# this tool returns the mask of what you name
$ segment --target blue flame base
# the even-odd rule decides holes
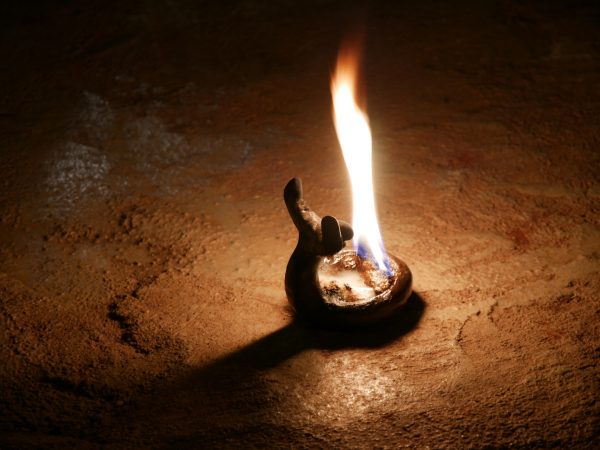
[[[393,275],[390,262],[388,256],[384,252],[383,258],[384,268],[379,267],[378,263],[374,258],[372,254],[367,248],[367,247],[359,243],[354,245],[357,255],[362,259],[366,259],[372,261],[374,265],[378,266],[380,270],[382,270],[388,277]]]

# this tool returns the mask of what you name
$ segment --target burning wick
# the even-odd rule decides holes
[[[358,53],[355,47],[346,47],[340,52],[336,69],[331,81],[335,126],[351,181],[353,201],[353,227],[331,216],[320,217],[310,209],[304,200],[301,181],[296,178],[289,181],[284,190],[284,199],[290,215],[299,233],[298,243],[288,263],[285,279],[286,292],[289,300],[299,316],[318,323],[351,326],[372,324],[391,316],[408,298],[411,292],[412,276],[406,264],[394,256],[388,256],[383,245],[376,214],[373,187],[372,164],[372,141],[367,116],[358,106],[356,99],[356,83],[358,68]],[[344,249],[345,241],[353,238],[354,250]]]

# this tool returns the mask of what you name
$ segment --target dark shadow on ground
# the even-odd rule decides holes
[[[413,293],[402,308],[385,323],[361,329],[333,330],[313,327],[297,320],[243,348],[227,355],[206,366],[199,369],[196,374],[199,377],[219,367],[232,365],[260,370],[274,368],[289,358],[308,349],[336,350],[354,348],[379,348],[392,343],[411,331],[417,326],[425,309],[425,302],[417,293]]]
[[[136,442],[152,442],[158,440],[176,448],[185,448],[203,443],[208,444],[217,442],[224,443],[223,439],[233,439],[230,444],[235,446],[241,443],[233,438],[247,426],[254,428],[261,424],[272,433],[276,433],[272,420],[277,421],[272,410],[274,392],[269,373],[292,357],[310,349],[333,351],[347,349],[374,349],[381,348],[396,342],[416,327],[423,315],[426,306],[419,294],[413,293],[403,308],[387,322],[375,327],[351,330],[329,330],[312,328],[300,322],[295,321],[243,348],[227,355],[205,366],[192,370],[178,379],[133,401],[120,417],[128,422],[126,437],[118,429],[122,423],[115,424],[113,440],[132,439]],[[300,368],[304,376],[310,376],[311,367]],[[292,437],[282,434],[282,442]],[[279,399],[277,408],[283,407]]]

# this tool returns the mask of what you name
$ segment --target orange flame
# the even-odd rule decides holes
[[[372,138],[367,116],[357,104],[356,93],[359,62],[359,45],[344,46],[339,54],[335,71],[331,81],[335,127],[352,184],[353,212],[354,246],[359,256],[371,258],[377,265],[380,270],[389,272],[389,262],[382,240],[376,214],[373,187],[372,164]]]

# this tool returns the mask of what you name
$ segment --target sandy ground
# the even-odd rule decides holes
[[[48,2],[29,9],[14,1],[1,6],[0,203],[0,447],[5,448],[532,448],[594,448],[600,440],[600,160],[600,7],[594,2],[376,2],[362,12],[342,1],[139,2]],[[329,76],[342,35],[359,12],[367,25],[366,89],[375,145],[375,186],[382,231],[387,248],[411,266],[416,291],[400,317],[387,326],[361,332],[314,331],[294,322],[283,288],[285,266],[297,237],[282,200],[282,188],[293,175],[303,178],[307,200],[317,212],[350,219],[349,184],[330,116]]]

